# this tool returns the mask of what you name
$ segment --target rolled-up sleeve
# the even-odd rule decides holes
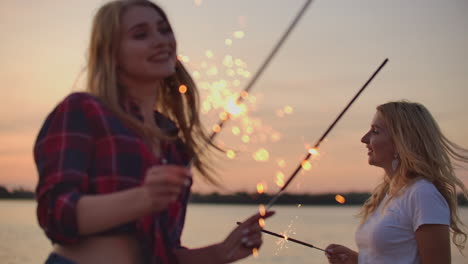
[[[89,160],[92,153],[92,139],[89,122],[86,113],[86,96],[82,94],[72,94],[59,104],[47,118],[38,135],[34,148],[34,156],[39,176],[39,180],[36,190],[36,198],[38,203],[37,212],[38,221],[48,237],[55,243],[65,244],[76,243],[79,239],[79,234],[77,222],[77,203],[83,193],[87,192],[89,179],[87,172],[89,165]]]

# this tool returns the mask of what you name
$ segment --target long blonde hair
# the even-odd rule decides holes
[[[377,107],[377,111],[381,116],[388,130],[400,159],[400,164],[391,178],[385,175],[383,181],[373,191],[371,197],[367,200],[359,214],[363,222],[374,212],[383,199],[387,192],[391,199],[398,195],[399,191],[413,183],[416,178],[423,178],[434,184],[437,189],[446,200],[450,209],[450,225],[453,243],[462,251],[467,239],[467,234],[461,229],[464,225],[461,221],[458,213],[457,198],[457,185],[468,198],[468,191],[461,180],[455,176],[452,160],[468,163],[468,150],[461,147],[451,141],[444,136],[435,120],[427,109],[422,104],[403,101],[386,103]]]
[[[126,95],[125,89],[119,86],[117,72],[117,55],[120,41],[121,19],[124,12],[133,6],[146,6],[154,9],[169,23],[167,16],[160,7],[148,0],[114,0],[102,6],[94,17],[88,53],[87,76],[87,88],[88,92],[101,99],[111,111],[115,113],[121,120],[139,134],[148,142],[153,142],[154,138],[165,139],[171,139],[159,129],[152,129],[145,126],[138,120],[124,110],[121,104],[123,99]],[[157,96],[156,108],[173,120],[179,129],[179,135],[184,142],[189,156],[192,160],[194,165],[208,182],[218,185],[218,181],[212,175],[214,170],[207,163],[209,151],[213,145],[204,131],[199,118],[199,97],[196,85],[181,62],[177,61],[175,74],[161,81]],[[183,83],[187,88],[186,93],[182,94],[177,89]]]

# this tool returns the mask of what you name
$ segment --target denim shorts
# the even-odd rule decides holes
[[[46,264],[76,264],[76,263],[66,258],[55,253],[51,253],[45,263]]]

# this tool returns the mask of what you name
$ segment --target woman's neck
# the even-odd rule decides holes
[[[128,80],[121,80],[122,84],[125,88],[128,95],[139,107],[141,112],[146,120],[153,115],[154,110],[156,102],[157,93],[157,89],[160,87],[159,82],[138,82],[127,79]]]

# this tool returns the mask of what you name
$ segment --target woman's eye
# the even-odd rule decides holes
[[[167,34],[172,32],[172,31],[171,27],[167,26],[167,27],[160,28],[159,31],[161,34]]]
[[[147,33],[145,32],[142,32],[134,34],[134,38],[137,39],[144,39],[147,35]]]
[[[378,134],[378,131],[376,129],[372,129],[371,132],[371,133],[376,134]]]

